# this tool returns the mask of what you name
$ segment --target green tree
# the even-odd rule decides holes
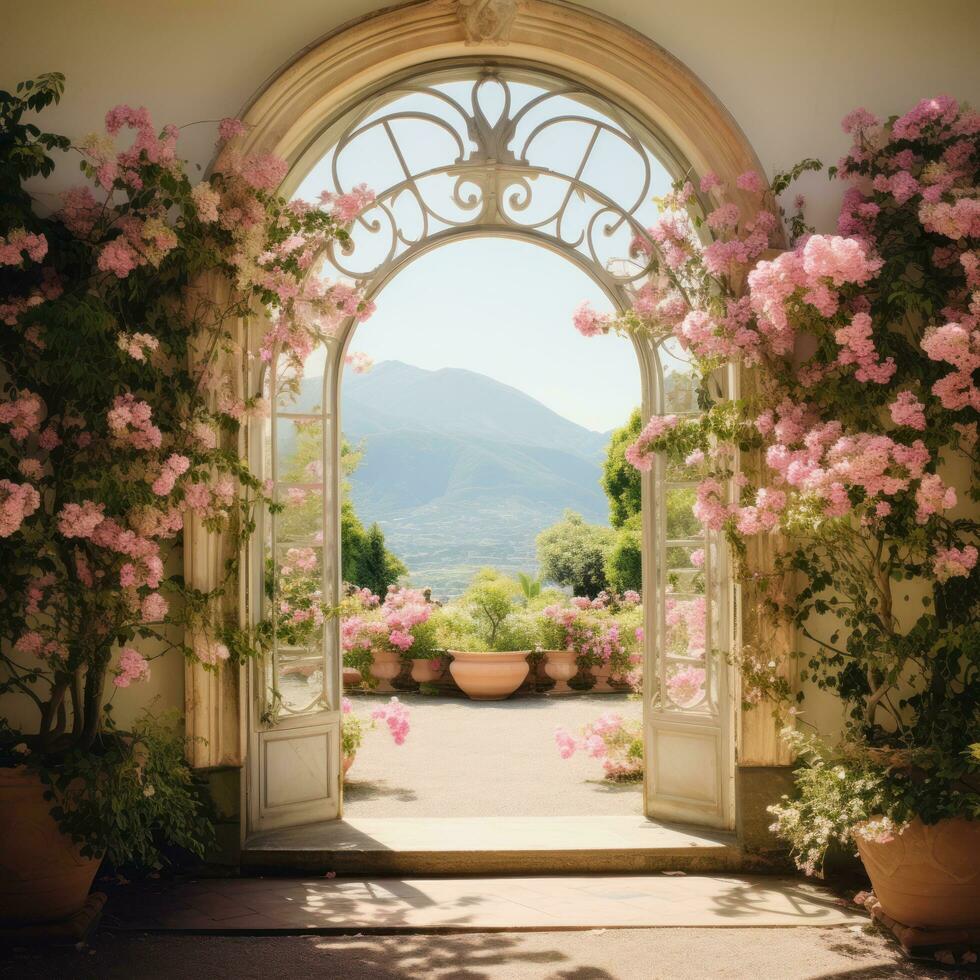
[[[357,586],[368,588],[377,595],[384,598],[390,586],[397,582],[398,578],[407,572],[406,566],[385,547],[384,536],[378,524],[374,522],[365,534],[362,529],[362,537],[348,543],[356,549],[356,555],[350,577],[346,580]]]
[[[567,509],[561,521],[542,531],[536,538],[537,555],[542,577],[564,586],[571,587],[574,594],[593,597],[608,586],[605,570],[605,560],[615,540],[615,531],[610,528],[586,523],[581,515]]]
[[[642,428],[641,410],[637,407],[631,414],[627,424],[613,431],[606,451],[601,482],[609,501],[611,525],[617,528],[623,527],[632,516],[641,513],[641,487],[640,474],[625,458],[626,448],[637,439]]]
[[[614,542],[605,559],[605,572],[610,587],[618,592],[629,590],[642,591],[642,518],[640,514],[634,514],[617,530]]]
[[[515,600],[521,592],[519,584],[492,568],[484,568],[475,576],[463,597],[464,604],[469,607],[481,639],[485,640],[488,649],[493,650],[497,648],[498,636],[505,621],[514,608]]]

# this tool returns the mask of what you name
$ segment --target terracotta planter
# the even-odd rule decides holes
[[[44,787],[39,778],[24,767],[0,768],[0,925],[6,926],[57,921],[72,915],[83,906],[102,858],[81,857],[78,847],[60,831],[49,811],[54,804],[43,797]]]
[[[886,844],[868,841],[855,834],[858,850],[882,909],[888,916],[905,925],[923,929],[980,928],[980,820],[946,819],[930,826],[916,818],[905,831]]]
[[[507,697],[518,689],[528,674],[527,651],[509,652],[484,652],[448,651],[453,658],[449,670],[461,690],[474,700],[499,700]]]
[[[572,690],[567,682],[572,679],[578,671],[577,661],[577,653],[573,650],[555,650],[553,651],[545,651],[546,661],[544,666],[545,674],[556,682],[551,693],[556,694],[570,693]]]
[[[346,775],[354,763],[356,758],[356,752],[346,755],[342,758],[342,770],[344,777]]]
[[[342,672],[343,686],[346,690],[360,685],[363,679],[361,673],[357,668],[349,667],[343,667]]]
[[[381,693],[392,693],[395,689],[391,682],[398,677],[402,669],[400,655],[395,652],[374,650],[372,654],[372,661],[369,673],[379,682],[375,690]]]
[[[595,681],[590,693],[612,693],[614,689],[609,684],[611,668],[608,662],[597,666],[594,665],[589,669]]]
[[[441,658],[437,657],[422,659],[414,659],[412,664],[411,675],[412,679],[420,684],[425,683],[432,683],[440,679],[443,673],[444,668]]]

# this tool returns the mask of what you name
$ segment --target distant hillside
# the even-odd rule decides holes
[[[581,512],[588,521],[606,523],[608,506],[599,483],[602,457],[610,435],[591,431],[561,416],[524,393],[478,373],[458,369],[426,370],[395,361],[378,363],[368,374],[344,377],[341,423],[346,437],[364,449],[363,460],[351,479],[351,497],[363,522],[379,521],[391,549],[409,565],[413,583],[431,585],[438,596],[457,595],[477,568],[491,564],[510,571],[535,570],[534,539],[538,532],[558,519],[566,507]],[[299,402],[308,409],[319,402],[322,380],[306,378]]]

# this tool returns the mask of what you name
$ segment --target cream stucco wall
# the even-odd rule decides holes
[[[914,0],[710,0],[686,5],[645,0],[590,0],[579,5],[618,20],[656,41],[697,73],[742,127],[769,173],[808,155],[834,162],[847,148],[838,124],[844,113],[859,104],[883,114],[901,111],[921,96],[947,93],[980,105],[980,63],[976,56],[980,27],[980,3],[975,0],[935,0],[926,6]],[[376,9],[373,0],[72,0],[47,0],[41,5],[4,3],[0,30],[0,88],[45,71],[58,70],[67,74],[67,93],[61,105],[45,115],[45,126],[76,138],[99,127],[106,109],[121,102],[147,105],[156,121],[184,124],[238,114],[276,71],[323,35]],[[154,664],[153,680],[140,694],[173,705],[181,704],[184,666],[173,658]],[[806,182],[811,216],[822,231],[831,228],[839,193],[822,175]],[[196,126],[182,134],[181,153],[193,163],[206,168],[213,150],[214,126]],[[75,162],[67,160],[44,189],[51,192],[77,181]],[[813,719],[830,720],[829,704],[810,706]]]

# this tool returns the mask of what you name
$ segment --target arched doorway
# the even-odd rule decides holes
[[[555,251],[589,275],[618,309],[627,309],[644,266],[630,258],[632,240],[644,237],[657,212],[649,200],[694,167],[661,132],[623,104],[571,75],[513,58],[453,58],[394,73],[323,119],[295,159],[289,186],[342,194],[361,181],[373,184],[377,199],[359,215],[348,247],[324,255],[325,274],[347,276],[375,298],[393,276],[419,256],[460,238],[492,235],[520,239]],[[679,536],[670,528],[671,496],[689,494],[692,483],[659,463],[643,479],[643,558],[646,595],[643,705],[646,755],[645,808],[648,817],[684,820],[724,828],[733,826],[734,706],[726,655],[734,641],[733,596],[722,543],[709,534]],[[299,398],[289,375],[278,374],[276,361],[258,369],[250,387],[266,392],[272,411],[266,428],[253,431],[251,450],[264,478],[272,481],[283,512],[263,516],[253,562],[252,617],[274,616],[279,598],[266,570],[279,568],[291,549],[306,549],[322,576],[324,601],[333,606],[340,599],[340,388],[344,358],[356,325],[350,318],[326,347],[320,398]],[[297,642],[280,643],[250,680],[249,830],[260,830],[341,816],[339,625],[334,619]],[[658,345],[646,339],[633,341],[642,382],[644,416],[695,411],[683,353],[671,340]],[[293,659],[319,657],[319,681],[297,701],[282,698],[280,678]],[[287,433],[299,425],[320,445],[306,476],[290,471],[284,453]],[[698,607],[700,649],[680,648],[671,640],[672,610],[681,602]],[[694,664],[705,673],[700,695],[680,702],[672,693],[671,677]],[[686,591],[696,551],[703,554],[702,589]],[[429,128],[431,138],[408,146],[399,134],[407,126]],[[372,181],[370,160],[388,157],[388,173]],[[735,382],[728,376],[711,379],[721,390]]]

